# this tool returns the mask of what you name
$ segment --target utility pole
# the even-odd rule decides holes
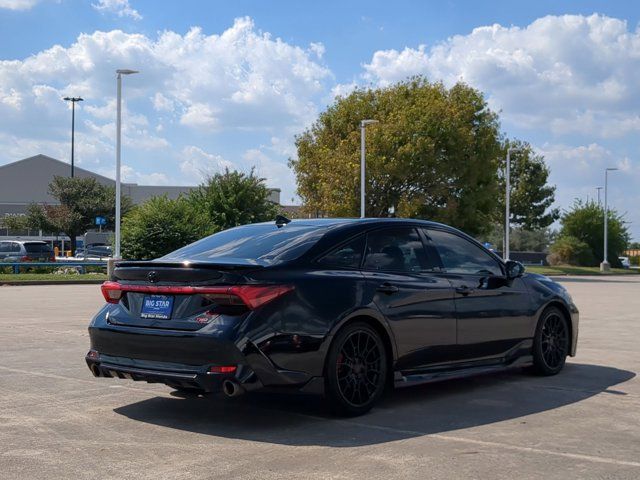
[[[64,97],[63,100],[71,102],[72,106],[72,119],[71,142],[71,178],[74,178],[74,142],[75,120],[75,106],[76,102],[84,101],[82,97]]]
[[[117,77],[117,108],[116,143],[116,196],[115,200],[116,204],[115,221],[115,246],[114,259],[121,259],[120,253],[121,235],[120,227],[121,223],[121,114],[122,92],[122,75],[128,75],[138,73],[138,71],[126,69],[116,69]]]
[[[366,149],[365,136],[366,126],[371,124],[378,123],[378,120],[366,119],[361,121],[361,179],[360,204],[360,218],[365,218],[365,204],[366,174],[366,166],[365,168],[366,160]]]
[[[619,169],[616,168],[605,168],[604,205],[604,248],[603,261],[600,265],[600,270],[605,272],[610,270],[610,265],[608,261],[608,175],[609,171],[614,171]]]
[[[603,187],[596,187],[597,193],[597,198],[598,206],[602,205],[601,204],[601,198],[600,193],[601,195],[601,189],[602,191]]]
[[[503,255],[503,259],[506,261],[510,259],[510,187],[511,189],[510,181],[511,173],[510,169],[511,157],[511,153],[521,151],[517,148],[507,148],[505,180],[506,180],[505,205],[505,238]]]

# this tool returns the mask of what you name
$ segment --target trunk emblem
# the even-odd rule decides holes
[[[152,283],[156,283],[158,279],[158,275],[156,271],[152,271],[148,273],[147,277],[149,282]]]

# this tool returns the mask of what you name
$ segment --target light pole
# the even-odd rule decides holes
[[[116,190],[115,194],[116,198],[115,227],[115,246],[114,259],[121,259],[120,251],[121,235],[120,229],[121,215],[121,119],[122,75],[128,75],[138,73],[138,71],[126,69],[116,69],[117,77],[117,117],[116,140]]]
[[[610,271],[610,265],[608,261],[608,175],[609,171],[614,171],[619,169],[610,167],[605,169],[605,175],[604,198],[604,246],[603,261],[600,265],[600,271]]]
[[[506,183],[505,206],[505,237],[503,257],[504,260],[509,260],[510,254],[510,174],[510,157],[512,152],[517,152],[522,149],[516,148],[508,148],[507,152],[506,161],[506,170],[505,175]]]
[[[71,152],[71,178],[74,178],[74,141],[75,119],[75,103],[78,102],[83,101],[83,98],[79,97],[64,97],[63,100],[71,102],[72,106],[72,119]]]
[[[361,177],[360,205],[360,218],[365,218],[365,164],[366,162],[365,157],[366,153],[365,140],[365,136],[366,126],[372,124],[379,122],[376,120],[370,119],[366,119],[361,121]]]
[[[597,198],[598,206],[602,205],[601,204],[601,196],[600,194],[603,187],[596,187],[597,193]]]

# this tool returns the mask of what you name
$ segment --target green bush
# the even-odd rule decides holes
[[[590,263],[584,263],[585,266],[596,266],[603,257],[604,249],[604,209],[594,201],[585,202],[576,200],[571,210],[564,212],[561,219],[560,237],[574,237],[578,240],[587,244],[591,252]],[[608,210],[608,259],[612,267],[621,267],[618,258],[625,250],[629,241],[629,234],[623,216],[613,209]]]
[[[203,217],[194,210],[186,199],[182,197],[174,200],[170,199],[165,196],[151,198],[144,203],[134,208],[123,220],[122,229],[121,254],[124,259],[141,260],[155,259],[195,241],[202,237],[205,230]]]
[[[270,191],[265,184],[265,179],[257,176],[252,169],[249,174],[226,169],[224,173],[219,173],[209,177],[204,184],[189,194],[188,199],[194,210],[203,216],[214,231],[222,230],[246,224],[274,220],[279,211],[279,206],[268,199]]]
[[[550,254],[547,258],[550,265],[564,265],[587,266],[592,266],[597,263],[592,251],[588,244],[573,236],[560,236],[550,248]]]
[[[225,172],[209,177],[206,182],[186,196],[173,200],[163,197],[154,197],[134,209],[123,219],[121,252],[124,259],[147,260],[160,257],[210,234],[225,229],[245,224],[274,220],[279,210],[279,206],[269,200],[270,190],[265,186],[264,179],[256,176],[253,170],[248,174],[240,172],[225,170]]]

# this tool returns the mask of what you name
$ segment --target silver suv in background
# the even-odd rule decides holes
[[[48,243],[41,241],[29,241],[3,240],[0,243],[0,262],[51,262],[55,261],[55,257],[54,252]]]

